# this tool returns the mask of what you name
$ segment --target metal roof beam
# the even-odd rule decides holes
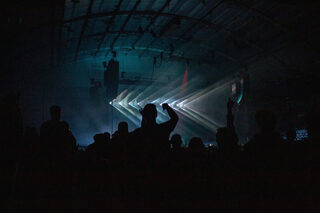
[[[98,54],[103,43],[105,39],[105,38],[109,31],[111,26],[115,19],[116,15],[116,14],[120,9],[121,5],[123,2],[123,0],[119,0],[119,1],[114,11],[113,11],[114,13],[105,30],[102,35],[100,42],[98,44],[97,49],[95,54]]]
[[[98,33],[88,34],[83,36],[83,38],[89,38],[100,37],[105,34],[103,33],[105,32],[96,32]],[[140,32],[138,31],[125,30],[120,33],[126,35],[131,35],[136,36],[140,35]],[[179,37],[169,36],[168,38],[172,39],[177,40],[185,41],[186,40]],[[121,31],[118,30],[114,31],[110,30],[109,29],[108,34],[117,34]],[[74,41],[75,39],[79,39],[75,37],[73,38],[71,38],[65,41],[66,42]]]
[[[85,18],[84,23],[83,23],[79,39],[76,50],[75,59],[76,61],[77,59],[77,58],[81,44],[82,40],[82,38],[86,29],[88,23],[89,17],[89,16],[91,13],[92,8],[94,1],[95,0],[90,0],[87,12]]]
[[[285,24],[275,20],[271,17],[262,11],[243,2],[244,1],[232,0],[240,6],[244,7],[244,8],[253,13],[258,15],[265,20],[270,23],[275,27],[278,27],[282,32],[291,34],[298,37],[296,38],[298,38],[300,42],[302,40],[308,47],[312,49],[319,54],[320,50],[320,49],[315,48],[315,46],[309,42],[309,40],[303,35],[301,33],[297,34],[294,30],[294,29],[286,25]]]
[[[216,64],[213,61],[202,58],[204,57],[199,58],[195,58],[187,57],[184,56],[179,54],[175,54],[170,58],[164,57],[169,60],[175,61],[179,60],[180,61],[184,61],[188,60],[191,62],[198,62],[212,65]],[[147,51],[151,53],[157,54],[162,53],[168,53],[166,50],[154,48],[149,48],[136,46],[135,51]],[[132,47],[128,46],[115,46],[113,49],[117,51],[128,51],[133,50]],[[95,49],[91,49],[93,50],[88,50],[83,53],[79,54],[79,60],[84,59],[80,56],[86,56],[91,55],[89,56],[94,56],[94,53]],[[103,50],[111,50],[110,46],[106,48],[100,48]],[[93,54],[90,53],[92,52]]]
[[[237,6],[243,7],[248,11],[250,11],[254,13],[270,23],[276,27],[278,27],[284,32],[288,32],[291,30],[288,27],[283,24],[276,21],[272,18],[270,17],[262,11],[245,3],[241,1],[234,0],[232,1],[239,5]]]
[[[137,0],[134,6],[128,15],[125,21],[122,25],[120,31],[113,40],[110,46],[111,51],[112,50],[116,42],[124,30],[132,15],[133,15],[141,1],[142,0]],[[105,54],[108,55],[108,52]]]
[[[133,11],[119,11],[117,12],[113,11],[109,11],[107,12],[103,12],[99,13],[91,14],[88,16],[80,16],[66,20],[62,23],[64,24],[80,21],[87,18],[91,19],[98,18],[106,17],[115,15],[116,16],[121,16],[130,14]],[[158,15],[160,16],[172,18],[178,18],[182,20],[189,21],[197,22],[200,19],[192,17],[183,15],[182,15],[171,13],[165,13],[163,12]],[[149,10],[142,10],[140,11],[135,11],[131,14],[133,15],[148,16],[155,16],[157,13],[157,11]],[[208,21],[203,20],[202,23],[203,24],[207,26],[209,26],[216,25]]]
[[[211,15],[213,11],[219,7],[225,0],[222,0],[220,1],[215,5],[204,15],[196,22],[193,24],[186,30],[182,33],[180,37],[182,37],[186,35],[193,29],[206,19],[209,15]],[[169,57],[173,54],[174,51],[173,50]]]
[[[147,32],[148,32],[150,28],[155,22],[163,11],[169,4],[171,1],[172,0],[167,0],[165,3],[160,9],[153,17],[152,19],[143,32],[135,41],[132,45],[133,49],[134,47],[138,41],[142,38],[146,31]]]
[[[225,26],[212,23],[213,26],[217,28],[216,29],[225,31],[228,34],[235,39],[237,39],[241,41],[255,49],[259,51],[260,52],[265,52],[269,51],[264,48],[245,38],[239,36],[235,31],[231,30],[226,27]],[[271,53],[270,55],[283,66],[287,68],[291,68],[290,67],[287,63],[277,56]],[[223,56],[222,54],[219,55]],[[198,22],[201,23],[201,22],[202,21]]]
[[[162,29],[159,36],[155,38],[151,41],[147,47],[153,46],[152,45],[153,43],[157,41],[157,40],[161,38],[163,31],[164,33],[164,28],[166,28],[171,21],[175,18],[179,19],[181,20],[186,18],[187,17],[177,16],[179,15],[174,15],[170,21],[166,23],[165,27],[163,28]],[[174,7],[176,9],[178,9],[183,6],[186,2],[185,0],[181,0],[183,1],[179,1]],[[138,56],[140,57],[146,52],[141,52],[143,53]],[[160,13],[161,16],[164,13]],[[193,17],[189,17],[187,18],[191,18]],[[197,18],[196,20],[198,20]]]
[[[226,0],[222,0],[219,2],[213,7],[203,16],[193,24],[185,31],[184,32],[181,36],[183,36],[190,32],[191,30],[201,23],[216,9]]]

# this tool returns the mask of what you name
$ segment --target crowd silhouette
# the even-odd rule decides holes
[[[316,212],[320,210],[319,200],[320,196],[320,139],[318,123],[320,119],[319,113],[309,113],[306,119],[309,138],[299,143],[295,141],[295,132],[288,129],[287,140],[282,138],[276,128],[276,114],[268,110],[257,111],[255,117],[259,132],[241,150],[234,124],[233,101],[229,100],[227,104],[227,126],[218,129],[216,135],[217,147],[205,147],[201,138],[195,137],[190,140],[187,147],[182,147],[182,140],[179,134],[170,135],[177,125],[179,118],[175,111],[167,104],[161,105],[170,117],[169,121],[160,124],[156,122],[157,112],[156,105],[148,104],[140,111],[142,118],[141,127],[132,132],[128,132],[128,124],[124,122],[119,123],[117,131],[113,133],[104,132],[94,135],[93,142],[85,151],[77,148],[76,140],[71,131],[67,122],[60,120],[61,110],[60,106],[51,106],[50,111],[51,119],[42,124],[39,135],[35,128],[22,129],[22,117],[18,103],[18,96],[8,95],[4,100],[0,109],[0,133],[1,195],[0,212],[151,212]]]

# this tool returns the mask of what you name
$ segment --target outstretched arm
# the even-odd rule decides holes
[[[164,123],[170,126],[170,129],[172,132],[175,127],[179,119],[179,118],[176,112],[166,103],[164,103],[163,105],[162,103],[162,108],[167,111],[170,118],[170,120]]]
[[[234,100],[233,102],[230,98],[227,104],[227,128],[229,129],[231,136],[232,134],[236,143],[238,140],[238,139],[235,128],[234,123],[234,117],[232,111],[234,104]]]
[[[174,110],[166,103],[165,103],[161,105],[163,106],[162,107],[165,111],[166,109],[170,118],[170,120],[177,122],[178,122],[178,118],[179,120],[178,116]]]
[[[235,130],[234,123],[234,117],[232,111],[234,105],[234,101],[230,99],[229,98],[227,105],[227,128],[228,128],[234,131]]]

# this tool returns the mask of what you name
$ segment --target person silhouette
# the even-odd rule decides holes
[[[58,143],[60,143],[60,149],[64,154],[65,152],[66,157],[71,155],[75,152],[77,151],[77,147],[76,140],[72,132],[71,131],[68,123],[62,120],[59,131],[59,136],[58,134],[59,139]]]
[[[181,136],[178,134],[174,134],[173,136],[172,134],[171,140],[172,150],[177,151],[181,149],[182,147],[181,148],[182,143]]]
[[[171,149],[171,157],[170,155],[171,163],[170,162],[172,168],[173,167],[176,171],[184,168],[185,167],[186,159],[187,158],[185,150],[182,146],[182,140],[180,135],[178,134],[173,134],[171,138],[171,144],[172,148]]]
[[[15,184],[15,177],[19,169],[20,160],[23,143],[22,144],[23,138],[22,117],[19,105],[19,95],[13,94],[8,94],[3,100],[0,106],[0,187],[1,189],[0,196],[4,198],[3,201],[12,192]],[[0,208],[2,210],[2,205]],[[1,204],[3,203],[0,201]]]
[[[126,122],[121,122],[118,124],[118,128],[112,136],[113,139],[115,139],[119,137],[127,136],[128,134],[128,123]]]
[[[60,155],[68,150],[71,152],[74,152],[76,148],[76,141],[69,128],[69,124],[65,121],[61,121],[61,109],[58,105],[53,105],[50,109],[50,115],[51,119],[43,123],[40,128],[40,138],[42,149],[46,154],[47,152],[49,158],[53,161],[57,161]]]
[[[216,140],[218,144],[219,148],[219,152],[221,155],[221,157],[234,157],[235,151],[237,151],[238,145],[237,146],[238,138],[235,130],[234,123],[234,117],[232,111],[234,104],[234,100],[233,102],[230,98],[227,104],[227,125],[226,127],[218,128],[216,136]]]
[[[95,134],[94,137],[94,142],[87,147],[86,151],[89,155],[90,159],[91,157],[93,161],[102,161],[108,157],[108,153],[110,148],[110,138],[108,138],[108,136],[110,137],[110,134],[102,133],[104,134]]]
[[[175,111],[165,102],[162,106],[163,110],[166,110],[170,118],[169,120],[163,123],[159,124],[156,122],[157,112],[156,106],[153,104],[148,104],[140,111],[142,118],[141,127],[136,129],[131,135],[132,135],[137,156],[136,157],[140,159],[140,163],[144,164],[163,163],[168,159],[170,148],[169,135],[174,129],[179,119]]]
[[[113,161],[113,164],[118,166],[125,166],[129,149],[130,147],[129,140],[128,123],[126,122],[121,122],[118,124],[118,128],[117,130],[113,135],[111,142],[112,146],[112,150],[111,157]]]
[[[0,106],[0,139],[2,142],[0,145],[0,150],[1,156],[6,156],[12,158],[17,158],[18,154],[17,150],[21,145],[23,133],[22,116],[19,105],[19,95],[13,94],[8,94],[3,100],[2,104]]]
[[[161,124],[157,124],[156,122],[157,112],[156,106],[153,104],[147,104],[140,112],[142,115],[142,121],[141,128],[146,129],[157,129],[168,134],[164,135],[164,136],[168,141],[169,135],[174,129],[178,121],[178,116],[172,108],[166,103],[164,103],[163,105],[162,103],[162,108],[167,111],[170,118],[170,120]]]
[[[256,121],[259,128],[260,132],[253,137],[245,146],[246,156],[250,158],[249,162],[253,163],[255,168],[271,168],[280,167],[282,164],[284,148],[284,144],[282,139],[279,133],[275,131],[276,123],[277,119],[275,113],[269,110],[258,110],[255,115]]]
[[[204,153],[205,149],[202,139],[198,137],[193,137],[189,142],[188,149],[191,155],[197,157],[203,156],[203,151]]]
[[[126,122],[120,122],[118,126],[118,131],[119,135],[127,135],[128,133],[128,123]]]
[[[54,140],[58,134],[57,134],[59,129],[61,125],[60,119],[61,117],[61,108],[58,106],[55,105],[50,107],[50,113],[51,119],[42,124],[42,125],[40,128],[40,136],[42,141],[47,142]]]
[[[201,138],[197,137],[193,137],[189,142],[188,147],[188,166],[191,172],[191,173],[198,174],[206,166],[205,159],[206,154],[205,151],[205,147]]]

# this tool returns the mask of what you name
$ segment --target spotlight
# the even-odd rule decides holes
[[[135,106],[133,102],[131,100],[128,104],[132,107],[135,108]]]
[[[180,103],[176,105],[180,108],[184,108],[184,104],[182,103]]]
[[[110,101],[109,104],[112,105],[112,101]]]

